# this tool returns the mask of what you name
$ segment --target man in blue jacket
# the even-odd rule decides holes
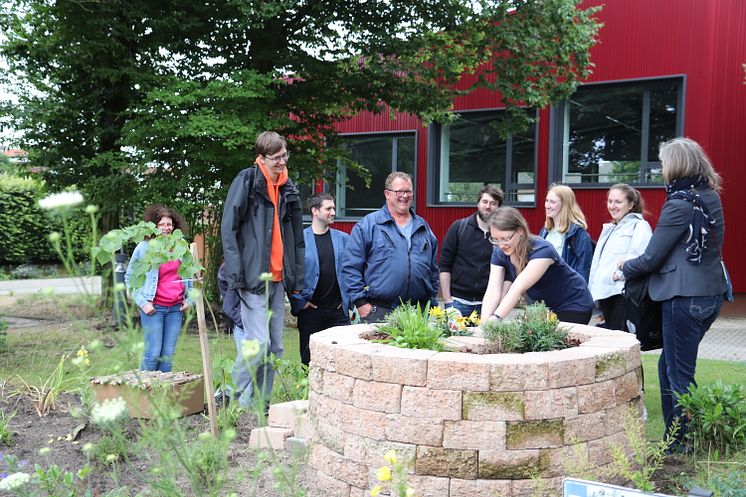
[[[386,178],[384,194],[387,202],[381,209],[366,216],[358,222],[352,231],[343,262],[343,276],[349,297],[356,307],[362,321],[377,322],[383,320],[386,314],[403,302],[419,304],[423,307],[428,304],[437,305],[437,298],[439,271],[437,261],[438,243],[427,222],[415,214],[411,207],[413,199],[413,181],[407,173],[393,172]]]
[[[328,193],[315,193],[309,198],[308,203],[312,218],[312,225],[304,230],[305,252],[305,269],[304,286],[300,293],[290,295],[291,309],[293,315],[297,316],[301,362],[308,367],[310,360],[309,342],[311,334],[331,327],[349,325],[349,303],[341,272],[343,255],[349,238],[348,234],[330,227],[334,222],[336,212],[334,198]]]

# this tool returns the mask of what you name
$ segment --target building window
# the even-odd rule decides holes
[[[343,146],[349,150],[351,160],[365,167],[370,172],[370,188],[366,187],[364,178],[341,159],[338,163],[338,169],[335,195],[336,199],[336,208],[338,217],[361,217],[381,208],[384,202],[383,190],[386,178],[391,172],[398,171],[409,173],[414,179],[416,142],[414,132],[404,134],[385,134],[351,135],[342,137]]]
[[[658,144],[683,133],[683,84],[682,77],[622,83],[587,85],[580,87],[573,96],[558,107],[556,126],[557,131],[555,152],[556,162],[562,168],[554,178],[571,185],[610,184],[621,182],[639,185],[662,183],[661,168],[658,158]]]
[[[472,205],[477,203],[478,192],[487,184],[496,185],[504,191],[506,203],[517,204],[534,203],[536,172],[535,149],[536,143],[536,126],[532,125],[525,132],[515,134],[506,140],[502,139],[494,127],[505,116],[503,111],[460,113],[456,120],[447,125],[431,125],[429,138],[432,203],[444,205]]]

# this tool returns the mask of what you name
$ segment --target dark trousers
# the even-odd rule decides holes
[[[658,365],[662,410],[665,426],[664,438],[668,436],[675,420],[680,419],[680,428],[676,435],[676,442],[683,442],[687,429],[687,421],[683,417],[683,413],[674,395],[686,393],[690,385],[695,385],[695,370],[699,344],[707,331],[718,316],[723,303],[722,295],[703,297],[676,297],[662,302],[663,324],[663,348]]]
[[[592,311],[588,311],[564,311],[556,312],[557,317],[559,321],[571,323],[582,324],[587,325],[592,315]]]
[[[310,336],[314,333],[333,327],[350,325],[350,321],[345,312],[341,309],[308,308],[303,310],[298,314],[297,321],[299,333],[299,338],[301,362],[308,367],[310,361],[310,350],[309,346]]]
[[[627,323],[626,300],[622,295],[614,295],[599,301],[600,308],[604,316],[606,329],[628,331]]]

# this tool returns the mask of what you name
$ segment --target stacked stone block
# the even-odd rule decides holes
[[[559,490],[563,476],[579,455],[600,466],[610,463],[612,446],[626,444],[623,419],[627,410],[640,417],[642,406],[640,347],[633,335],[586,326],[565,324],[582,342],[581,346],[559,351],[521,354],[476,354],[402,349],[361,339],[360,334],[371,329],[366,325],[334,328],[312,335],[308,426],[309,444],[308,480],[314,495],[349,497],[364,496],[376,483],[375,472],[383,463],[382,455],[394,448],[400,459],[409,462],[410,480],[421,497],[493,496],[518,497],[531,495],[537,482],[531,478],[538,473],[547,489]]]

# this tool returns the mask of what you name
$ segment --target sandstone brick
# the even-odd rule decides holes
[[[307,426],[307,434],[309,441],[321,443],[327,447],[341,453],[344,447],[345,433],[343,429],[343,414],[342,410],[345,404],[330,398],[320,397],[309,394],[309,422]]]
[[[357,379],[355,383],[352,394],[352,402],[355,407],[382,412],[391,413],[399,412],[400,407],[402,386],[398,384],[372,381],[366,381]]]
[[[467,420],[480,421],[508,421],[523,420],[524,416],[525,404],[523,398],[523,392],[465,392],[463,395],[463,405],[462,418]]]
[[[389,414],[386,419],[385,431],[387,440],[406,443],[439,446],[442,444],[444,427],[443,421],[430,418],[422,418],[402,415],[400,414]]]
[[[416,445],[373,439],[352,434],[348,434],[345,438],[344,450],[343,455],[352,460],[377,468],[385,463],[383,457],[389,450],[395,450],[397,457],[403,464],[413,467],[416,453]]]
[[[323,392],[323,377],[325,370],[319,367],[313,366],[309,367],[308,375],[309,389],[311,392],[315,392],[319,393]]]
[[[508,449],[518,449],[545,448],[562,446],[564,438],[564,423],[562,419],[557,419],[553,420],[543,420],[516,422],[507,422],[506,445]]]
[[[516,497],[520,496],[543,497],[555,497],[562,494],[562,477],[548,478],[536,481],[530,479],[516,480],[512,482],[511,491],[512,495]]]
[[[606,411],[600,411],[588,414],[582,414],[576,417],[565,420],[565,428],[564,439],[566,444],[597,439],[606,436],[607,427],[606,426]]]
[[[323,389],[322,391],[325,396],[338,400],[344,403],[351,404],[352,402],[352,393],[354,386],[355,378],[341,374],[329,371],[324,373]]]
[[[620,350],[613,350],[609,352],[598,356],[596,360],[596,381],[603,381],[622,376],[627,373],[628,369],[625,354]]]
[[[461,407],[462,395],[461,391],[447,390],[435,390],[427,388],[405,386],[402,391],[401,408],[401,413],[405,415],[420,417],[440,419],[461,419],[462,405]]]
[[[589,460],[600,466],[608,465],[613,460],[612,450],[614,446],[624,447],[626,452],[631,455],[631,452],[628,448],[628,443],[625,434],[620,432],[609,436],[587,442]]]
[[[335,371],[336,368],[334,360],[334,347],[328,343],[310,340],[309,349],[310,354],[309,373],[314,369],[318,369],[322,371]]]
[[[494,449],[505,447],[505,439],[506,427],[504,422],[486,421],[478,421],[458,420],[456,421],[445,421],[444,427],[443,444],[443,448],[470,449]]]
[[[438,352],[427,350],[419,350],[403,349],[395,347],[385,347],[371,357],[373,370],[373,380],[378,381],[413,386],[425,386],[427,382],[428,359]]]
[[[436,447],[418,446],[416,458],[416,472],[418,475],[441,476],[447,476],[468,479],[473,479],[477,478],[478,459],[476,450],[447,449]]]
[[[548,466],[548,459],[541,450],[534,449],[532,450],[480,450],[478,454],[479,463],[478,476],[481,479],[496,480],[509,480],[525,478],[529,478],[536,472],[543,472]]]
[[[524,409],[524,419],[529,420],[553,419],[560,417],[570,417],[577,416],[578,412],[577,393],[574,387],[543,391],[525,391],[523,397],[525,406]]]
[[[380,350],[384,345],[367,342],[362,344],[344,345],[334,345],[334,361],[337,373],[355,378],[370,380],[372,379],[372,366],[371,355]]]
[[[511,497],[511,492],[512,482],[509,480],[484,480],[486,479],[470,480],[457,479],[453,478],[450,483],[450,497]]]
[[[638,370],[633,370],[624,375],[613,380],[616,403],[625,403],[632,399],[639,397],[642,393],[642,382]]]
[[[546,470],[542,473],[542,477],[552,477],[585,474],[584,471],[596,466],[593,461],[589,461],[587,457],[587,444],[583,442],[563,447],[548,449],[541,449],[542,455],[547,464]]]
[[[305,465],[306,482],[308,482],[309,492],[308,497],[349,497],[351,489],[350,485],[329,475],[323,471],[314,468],[310,465]]]
[[[548,388],[560,388],[588,384],[593,384],[595,381],[595,355],[592,349],[577,347],[573,347],[563,350],[543,353],[549,365],[548,370]]]
[[[487,356],[490,364],[490,390],[499,392],[510,391],[535,390],[544,390],[548,388],[548,365],[540,360],[542,356],[535,353],[528,353],[524,354],[494,354]]]
[[[601,411],[615,405],[615,400],[614,385],[612,380],[608,380],[588,385],[584,385],[577,387],[578,405],[578,412],[582,414]]]
[[[386,414],[384,413],[358,408],[351,405],[345,405],[343,412],[343,430],[347,433],[351,433],[375,439],[382,440],[386,438],[385,430]]]
[[[417,475],[413,474],[408,476],[408,480],[411,486],[416,489],[418,497],[441,497],[449,495],[449,489],[450,479],[442,477]]]
[[[490,387],[490,366],[485,355],[445,352],[433,356],[428,360],[427,381],[428,388],[470,391],[488,391]]]
[[[317,469],[327,474],[334,475],[335,478],[351,485],[359,487],[364,487],[368,481],[367,474],[369,468],[365,465],[345,458],[340,454],[316,443],[310,446],[308,464]]]
[[[293,428],[293,432],[294,436],[298,438],[305,439],[309,437],[310,430],[309,419],[309,415],[310,414],[306,413],[297,417],[295,424]]]
[[[293,436],[286,438],[284,447],[285,451],[295,460],[305,460],[307,452],[308,447],[307,440]]]
[[[641,397],[615,406],[605,411],[606,415],[606,435],[612,435],[618,433],[623,433],[625,430],[625,424],[629,418],[632,421],[637,420],[641,426],[645,424],[642,420]]]
[[[296,400],[271,405],[269,410],[268,419],[268,425],[287,428],[294,430],[297,423],[297,419],[304,414],[308,412],[308,400]]]
[[[266,426],[267,427],[256,428],[252,429],[250,436],[249,445],[252,448],[259,448],[257,449],[267,448],[275,450],[280,450],[284,449],[285,440],[292,435],[292,431],[290,429],[278,427]]]

